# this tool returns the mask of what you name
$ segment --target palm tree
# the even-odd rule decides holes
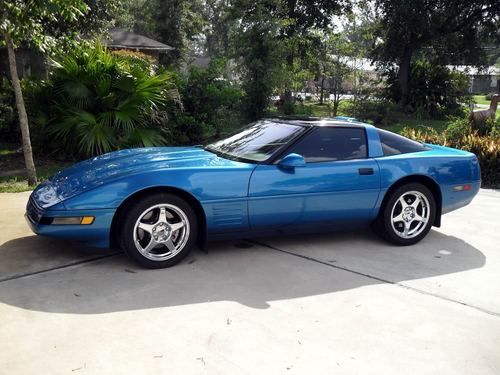
[[[69,153],[78,156],[91,156],[126,147],[141,146],[157,146],[165,143],[164,128],[167,118],[165,108],[170,103],[179,102],[179,96],[173,81],[173,75],[169,73],[155,74],[154,69],[147,60],[135,57],[112,54],[100,44],[93,46],[81,47],[55,59],[50,83],[44,95],[51,98],[46,109],[43,123],[50,134],[61,141],[60,146]]]

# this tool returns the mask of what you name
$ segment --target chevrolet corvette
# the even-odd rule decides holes
[[[420,143],[350,118],[339,117],[331,119],[305,118],[271,118],[258,121],[228,137],[205,146],[126,149],[98,156],[71,166],[43,182],[33,191],[27,205],[26,220],[36,234],[84,242],[92,247],[119,247],[144,267],[159,268],[171,266],[182,260],[195,245],[203,246],[208,240],[358,228],[370,224],[385,240],[397,245],[412,245],[424,238],[433,226],[440,226],[442,215],[468,204],[478,192],[481,181],[479,164],[475,154],[442,146]]]

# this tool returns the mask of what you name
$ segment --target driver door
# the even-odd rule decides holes
[[[331,225],[343,221],[371,220],[380,189],[380,177],[377,163],[368,157],[366,135],[364,127],[325,127],[316,127],[287,150],[285,154],[294,153],[304,156],[306,163],[304,167],[284,168],[277,164],[257,166],[251,177],[249,187],[249,215],[251,228],[261,230],[281,228],[298,225],[303,226]]]

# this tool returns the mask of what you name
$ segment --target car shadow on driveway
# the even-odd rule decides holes
[[[216,242],[210,245],[207,254],[197,251],[192,252],[182,263],[169,269],[147,270],[140,268],[122,254],[113,255],[110,251],[90,250],[75,244],[30,236],[9,241],[0,246],[0,271],[18,275],[18,270],[5,268],[24,266],[25,271],[38,274],[0,282],[0,302],[25,309],[46,312],[80,314],[96,314],[221,301],[233,301],[255,308],[268,308],[273,301],[333,293],[387,281],[395,282],[436,276],[479,268],[485,264],[485,256],[477,249],[461,239],[434,231],[422,242],[411,247],[393,247],[379,240],[368,232],[359,232],[259,240],[255,242],[241,241]],[[375,276],[385,269],[399,270],[382,279],[361,275],[370,275],[370,268]],[[49,271],[26,266],[30,259],[46,266]],[[453,249],[453,255],[442,261],[439,254],[442,249]],[[16,250],[18,262],[9,260]],[[65,262],[70,264],[74,261],[81,265],[65,267]],[[363,272],[357,271],[356,264],[360,264]],[[353,265],[352,273],[341,268],[349,268]],[[90,261],[104,255],[105,259]]]

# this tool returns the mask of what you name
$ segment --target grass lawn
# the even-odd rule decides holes
[[[491,101],[487,99],[486,99],[485,95],[473,95],[473,99],[476,104],[480,104],[489,105]]]
[[[0,171],[4,172],[24,169],[24,159],[23,154],[16,151],[17,146],[13,146],[5,143],[0,143]],[[0,176],[0,193],[9,192],[19,192],[32,190],[33,188],[28,185],[26,175],[23,173],[19,173],[9,176]],[[35,158],[35,163],[37,170],[37,176],[39,181],[43,181],[57,172],[70,164],[69,162],[59,161],[42,158]]]
[[[306,107],[312,112],[312,116],[319,117],[330,117],[330,108],[325,104],[322,105],[318,103],[314,102],[305,102],[304,105]]]

